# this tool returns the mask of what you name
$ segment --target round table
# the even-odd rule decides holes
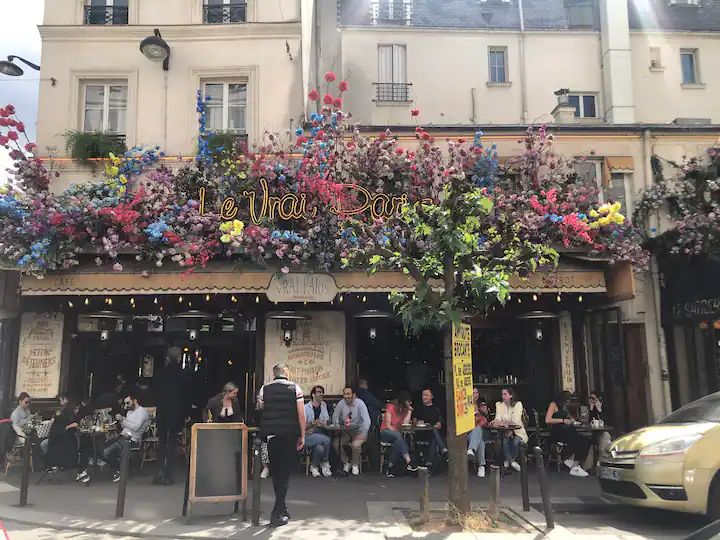
[[[614,431],[614,427],[610,425],[596,426],[592,426],[591,424],[581,423],[583,424],[578,423],[573,425],[575,429],[578,433],[589,434],[591,437],[594,455],[593,464],[593,470],[595,465],[600,458],[598,445],[596,441],[597,439],[594,435],[597,433],[601,433]]]

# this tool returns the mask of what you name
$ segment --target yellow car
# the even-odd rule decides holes
[[[679,409],[655,425],[636,430],[612,442],[606,455],[601,458],[598,473],[601,489],[608,498],[624,504],[700,514],[705,514],[714,519],[720,519],[720,391],[695,401]]]

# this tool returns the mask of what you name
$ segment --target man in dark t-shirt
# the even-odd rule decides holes
[[[419,423],[423,423],[427,425],[433,426],[432,435],[430,439],[430,455],[435,456],[438,452],[446,458],[448,451],[440,431],[443,425],[442,416],[440,411],[433,401],[433,393],[428,387],[422,391],[422,403],[413,409],[413,418]]]

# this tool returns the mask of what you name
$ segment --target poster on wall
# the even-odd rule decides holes
[[[472,400],[473,387],[472,380],[473,373],[472,366],[472,344],[471,340],[472,330],[469,324],[462,323],[453,325],[452,336],[452,351],[453,381],[455,404],[456,435],[460,435],[469,432],[475,427],[474,420],[474,408]]]
[[[289,366],[291,380],[300,385],[305,395],[309,396],[311,388],[316,385],[324,386],[326,395],[340,395],[346,382],[345,325],[345,316],[343,312],[331,311],[322,312],[315,311],[303,313],[313,318],[303,321],[298,321],[297,329],[293,331],[293,338],[289,347],[285,344],[280,321],[268,319],[266,323],[264,373],[266,382],[272,381],[272,366],[278,363],[285,363]]]
[[[59,389],[63,335],[63,327],[64,315],[60,313],[23,313],[22,316],[15,391],[17,395],[21,392],[26,392],[34,399],[52,399],[57,397]]]

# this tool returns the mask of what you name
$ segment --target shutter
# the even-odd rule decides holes
[[[378,82],[383,83],[389,83],[393,82],[393,45],[378,45]]]

